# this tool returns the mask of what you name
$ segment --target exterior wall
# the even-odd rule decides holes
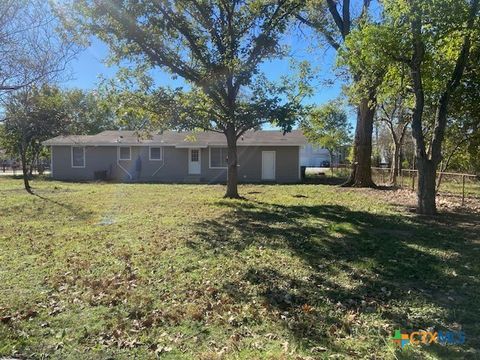
[[[311,144],[306,145],[301,147],[300,152],[300,160],[301,166],[312,167],[319,167],[323,161],[330,161],[330,156],[329,151],[325,149]],[[346,145],[333,154],[332,165],[337,165],[345,162],[346,156],[347,158],[349,148]]]
[[[117,161],[118,153],[118,146],[85,146],[85,168],[71,168],[71,146],[52,146],[52,164],[53,168],[52,177],[59,180],[94,180],[94,171],[107,171],[107,178],[120,181],[167,182],[197,182],[214,183],[225,182],[227,178],[227,169],[212,169],[209,165],[209,148],[200,148],[201,160],[201,175],[188,175],[188,159],[189,153],[188,148],[163,147],[162,161],[149,160],[149,146],[131,146],[131,160],[123,160]],[[262,182],[262,151],[276,151],[275,169],[276,182],[283,183],[293,183],[299,181],[299,146],[263,146],[255,147],[239,146],[238,151],[239,162],[238,173],[240,182]],[[139,157],[142,170],[138,171],[138,161]]]
[[[302,147],[300,151],[301,166],[314,167],[319,167],[322,161],[330,161],[330,156],[328,150],[325,149],[318,146],[313,145],[309,144]]]
[[[52,146],[51,160],[52,174],[53,178],[61,180],[93,180],[95,171],[109,170],[115,166],[117,153],[116,147],[85,147],[85,168],[72,168],[71,163],[71,146]]]

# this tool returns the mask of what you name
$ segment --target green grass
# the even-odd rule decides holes
[[[463,185],[461,179],[451,180],[442,182],[440,188],[440,192],[444,193],[448,193],[455,194],[461,196],[463,191]],[[468,179],[465,183],[465,197],[473,197],[480,198],[480,180],[472,180]]]
[[[33,181],[37,196],[30,196],[22,190],[20,180],[1,178],[0,186],[0,356],[64,359],[122,359],[162,357],[168,359],[283,359],[352,358],[379,359],[459,359],[480,357],[480,262],[479,214],[444,214],[433,220],[419,218],[409,213],[400,213],[390,205],[356,191],[320,185],[251,185],[239,187],[247,201],[222,200],[224,187],[215,185],[82,184],[41,181]],[[459,346],[419,345],[397,350],[390,339],[395,328],[405,331],[432,328],[443,330],[461,327],[466,333],[466,344]]]

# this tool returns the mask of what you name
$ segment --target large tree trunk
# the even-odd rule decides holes
[[[423,158],[417,158],[418,177],[417,196],[417,212],[421,214],[428,215],[432,215],[436,214],[436,171],[437,165],[431,160]]]
[[[357,120],[355,136],[352,172],[349,178],[343,186],[347,187],[351,186],[356,187],[376,187],[372,179],[371,166],[372,145],[373,123],[375,111],[375,96],[372,92],[371,96],[362,99],[358,108],[357,115]]]
[[[237,138],[235,130],[233,127],[229,127],[226,131],[225,134],[227,138],[228,154],[228,158],[227,183],[227,187],[226,192],[224,196],[226,198],[231,198],[236,199],[240,198],[238,191],[238,172],[237,149]]]

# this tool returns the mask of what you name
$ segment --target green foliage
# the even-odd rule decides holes
[[[96,92],[91,92],[78,89],[63,90],[62,93],[64,104],[64,111],[68,118],[67,130],[69,134],[74,134],[85,135],[96,134],[104,130],[112,130],[118,127],[113,113],[111,109],[111,105],[106,98]]]
[[[63,90],[55,86],[45,85],[39,88],[35,87],[19,91],[11,95],[7,100],[5,107],[5,116],[0,136],[1,146],[13,157],[19,156],[22,148],[28,148],[28,160],[30,164],[42,151],[41,142],[58,135],[65,134],[95,134],[104,130],[117,128],[113,114],[109,107],[107,99],[94,93],[76,89],[68,90]]]
[[[351,126],[348,121],[346,112],[341,108],[341,104],[335,100],[320,107],[313,109],[305,120],[301,122],[301,128],[307,138],[311,143],[319,145],[329,150],[330,154],[344,146],[348,145],[351,141]]]
[[[64,104],[64,100],[61,92],[58,88],[45,85],[40,88],[25,89],[12,94],[8,99],[5,105],[5,117],[3,123],[3,129],[0,146],[6,150],[11,156],[16,157],[23,154],[27,156],[27,160],[30,165],[39,154],[42,146],[41,142],[47,139],[65,132],[67,128],[68,118]]]
[[[298,2],[278,2],[259,0],[225,2],[221,1],[198,1],[182,0],[173,2],[165,0],[156,2],[127,0],[118,2],[82,0],[72,4],[73,12],[66,22],[70,24],[77,24],[77,29],[94,34],[111,46],[111,62],[120,63],[125,60],[138,83],[127,84],[126,91],[120,94],[120,98],[139,97],[132,103],[146,105],[140,108],[135,105],[122,106],[118,110],[128,118],[136,112],[148,122],[152,120],[160,127],[199,128],[224,132],[228,129],[237,136],[249,129],[260,127],[264,123],[273,122],[289,131],[297,118],[300,98],[288,96],[288,89],[281,86],[268,86],[259,72],[259,65],[266,60],[284,55],[285,51],[279,44],[280,37],[287,27],[289,18],[300,6]],[[188,89],[162,89],[149,81],[147,73],[156,67],[171,73],[173,77],[180,76],[189,84]]]
[[[479,54],[480,34],[480,17],[476,13],[474,25],[470,30],[466,24],[472,2],[468,0],[453,0],[409,2],[394,0],[386,0],[381,3],[383,12],[377,23],[366,24],[353,30],[345,41],[345,47],[341,49],[339,64],[348,67],[356,76],[356,80],[348,89],[348,95],[354,104],[376,84],[377,94],[377,102],[388,110],[396,108],[400,99],[403,113],[411,114],[414,108],[413,85],[410,66],[413,53],[412,45],[414,37],[411,26],[412,21],[421,21],[420,39],[423,43],[424,57],[421,67],[423,92],[425,99],[422,129],[426,144],[433,142],[439,99],[449,88],[453,72],[466,34],[471,36],[471,53],[462,80],[452,95],[448,110],[448,125],[457,128],[445,131],[447,149],[442,150],[444,159],[460,138],[466,137],[474,139],[474,134],[477,129],[479,108],[478,93],[480,86],[480,58]],[[466,154],[468,146],[467,142],[461,152],[465,161],[475,160]],[[458,131],[464,132],[461,136]]]
[[[346,46],[341,52],[340,64],[349,66],[354,73],[362,74],[362,83],[358,84],[357,92],[363,91],[380,79],[384,91],[388,91],[392,85],[400,83],[400,79],[409,74],[406,66],[410,61],[412,54],[412,35],[410,25],[411,21],[421,12],[422,26],[422,39],[425,44],[425,59],[422,67],[427,107],[434,108],[438,94],[444,90],[449,80],[459,53],[465,31],[473,30],[461,30],[464,26],[470,4],[468,0],[432,1],[417,2],[418,8],[413,9],[407,2],[396,0],[387,0],[382,2],[383,10],[382,17],[379,23],[365,25],[354,30],[346,39]],[[404,89],[410,86],[411,80],[407,79],[403,84]],[[478,27],[473,31],[474,37],[478,39]],[[472,56],[470,60],[478,62],[478,57]]]

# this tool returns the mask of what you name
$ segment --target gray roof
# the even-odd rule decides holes
[[[221,146],[226,146],[226,138],[224,134],[210,131],[198,132],[188,132],[166,131],[159,133],[144,134],[134,131],[105,131],[95,135],[81,135],[59,136],[48,140],[42,143],[48,146],[76,145],[107,146],[116,146],[120,145],[139,146],[144,145],[159,146],[194,147]],[[294,130],[284,135],[282,131],[276,130],[260,130],[258,131],[247,131],[243,136],[238,139],[238,146],[245,146],[267,145],[278,146],[295,146],[304,145],[308,142],[300,130]]]

